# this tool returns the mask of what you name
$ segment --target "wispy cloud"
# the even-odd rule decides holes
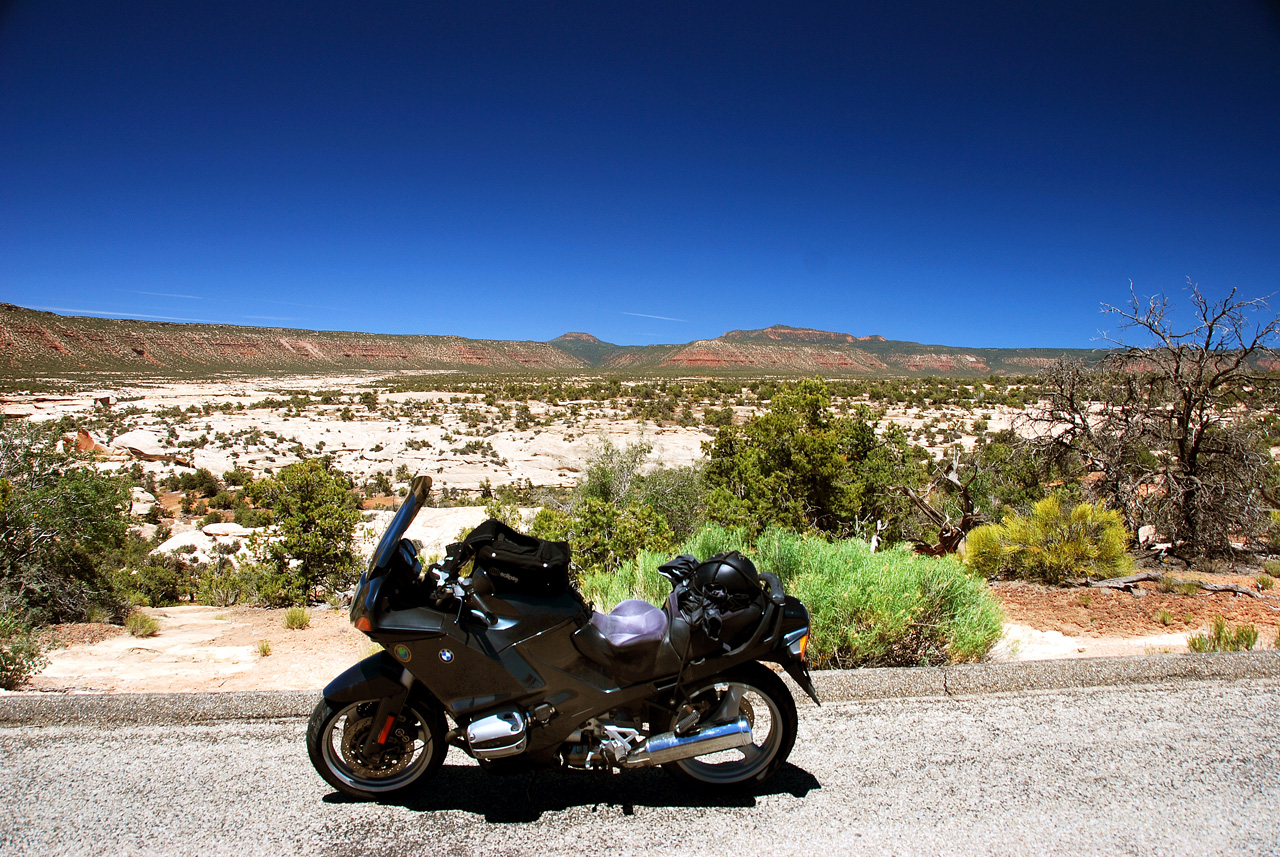
[[[222,323],[213,320],[175,317],[143,314],[139,313],[127,313],[80,308],[73,308],[42,306],[33,306],[32,309],[54,312],[113,317],[132,319],[141,319],[214,324]]]
[[[291,317],[263,316],[262,315],[245,315],[241,318],[256,320],[287,321],[293,321],[297,318]]]
[[[621,311],[621,314],[638,317],[669,321],[676,322],[687,323],[688,320],[663,316],[633,312]]]
[[[160,293],[148,291],[119,289],[115,289],[117,291],[141,295],[174,298],[198,300],[209,300],[206,297],[193,295],[172,293]]]
[[[259,299],[264,303],[315,309],[328,310],[334,309],[332,307],[328,307],[302,303],[264,299]]]

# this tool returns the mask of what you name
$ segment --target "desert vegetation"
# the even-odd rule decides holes
[[[24,675],[9,664],[39,657],[32,629],[50,623],[95,619],[122,622],[134,607],[188,602],[298,606],[339,598],[355,579],[380,509],[394,509],[415,472],[433,474],[437,507],[474,506],[540,536],[572,542],[580,586],[601,606],[632,595],[659,601],[666,587],[651,569],[672,553],[741,548],[789,581],[815,611],[815,656],[830,665],[972,660],[988,651],[999,621],[985,581],[1006,577],[1061,586],[1112,577],[1155,563],[1188,569],[1255,568],[1257,592],[1269,592],[1280,565],[1274,455],[1280,436],[1269,347],[1277,326],[1256,301],[1209,301],[1191,288],[1192,325],[1180,332],[1163,300],[1114,310],[1126,333],[1145,335],[1090,364],[1059,362],[1035,376],[971,378],[756,378],[398,374],[255,384],[241,379],[206,388],[135,383],[110,397],[69,395],[61,411],[5,420],[0,431],[0,583],[6,675]],[[1168,587],[1199,584],[1166,574]]]

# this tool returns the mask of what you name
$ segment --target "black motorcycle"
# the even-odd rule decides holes
[[[751,788],[776,773],[791,752],[798,728],[794,699],[777,673],[762,662],[777,663],[817,702],[805,659],[810,621],[804,604],[785,594],[779,580],[734,551],[703,562],[681,555],[658,569],[673,585],[664,607],[626,600],[607,615],[593,611],[569,581],[569,545],[528,537],[492,520],[481,525],[431,567],[424,568],[413,543],[402,537],[430,493],[430,477],[418,476],[354,591],[351,620],[385,650],[354,665],[328,685],[310,720],[307,735],[309,755],[320,775],[338,791],[360,798],[388,799],[421,784],[441,766],[448,746],[456,746],[490,770],[532,765],[607,770],[661,765],[680,780],[714,786]]]

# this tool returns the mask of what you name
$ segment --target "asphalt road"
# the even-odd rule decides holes
[[[161,716],[0,727],[0,854],[378,855],[727,854],[1029,854],[1280,854],[1280,678],[1262,677],[900,699],[866,699],[801,706],[800,736],[788,767],[758,797],[728,798],[681,790],[662,771],[635,771],[613,776],[563,772],[503,777],[488,776],[454,750],[441,773],[415,801],[401,805],[354,804],[338,796],[311,770],[304,747],[304,722],[297,717],[166,724]]]

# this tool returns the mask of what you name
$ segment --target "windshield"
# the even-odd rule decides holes
[[[371,558],[369,569],[371,578],[378,569],[385,568],[392,554],[429,495],[431,480],[429,476],[419,475],[414,478],[408,494],[378,544]]]

